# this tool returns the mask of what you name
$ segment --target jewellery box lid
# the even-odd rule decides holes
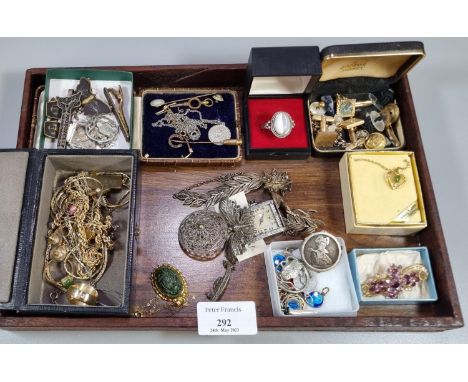
[[[2,218],[0,221],[0,310],[16,309],[16,298],[19,282],[19,277],[18,273],[19,265],[22,255],[27,249],[29,241],[25,237],[28,231],[26,227],[29,221],[28,217],[31,209],[28,204],[29,199],[27,196],[32,182],[31,177],[27,176],[29,163],[32,155],[30,150],[5,149],[0,151],[0,177],[2,180],[0,191],[0,215]]]
[[[352,93],[380,90],[388,87],[398,81],[412,69],[425,55],[423,43],[418,41],[404,41],[402,42],[368,43],[364,44],[335,45],[324,48],[321,52],[322,76],[314,89],[313,93],[326,93],[331,92]]]
[[[249,96],[274,95],[282,95],[301,94],[308,93],[319,79],[322,73],[319,48],[316,46],[294,46],[290,47],[255,47],[251,49],[247,71],[247,87]]]

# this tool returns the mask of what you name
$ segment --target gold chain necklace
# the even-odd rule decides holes
[[[392,190],[396,190],[406,183],[406,179],[405,175],[400,172],[410,167],[410,163],[409,160],[405,159],[404,162],[407,165],[404,167],[399,167],[389,168],[378,162],[370,159],[354,159],[355,162],[361,161],[362,162],[368,162],[377,165],[387,172],[385,172],[385,179],[387,183]]]
[[[74,305],[96,305],[98,301],[98,293],[95,287],[106,271],[110,252],[113,248],[115,231],[117,227],[113,225],[112,213],[115,209],[124,207],[128,204],[130,192],[130,177],[124,173],[116,172],[79,172],[78,174],[68,177],[61,187],[57,188],[52,196],[50,217],[43,271],[44,280],[59,290],[50,294],[53,304],[58,299],[61,293],[66,293],[68,302]],[[116,203],[111,203],[108,196],[113,192],[118,193],[120,197]]]

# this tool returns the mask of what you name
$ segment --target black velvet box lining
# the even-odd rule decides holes
[[[171,126],[155,127],[152,124],[163,118],[164,114],[156,115],[156,111],[162,109],[151,106],[151,102],[156,99],[162,99],[167,103],[181,99],[214,93],[219,94],[223,97],[223,102],[216,102],[210,107],[201,106],[198,110],[203,119],[218,120],[224,123],[231,132],[231,139],[239,139],[239,110],[236,92],[224,89],[192,89],[188,90],[182,89],[146,89],[142,95],[142,154],[143,158],[170,159],[176,160],[184,157],[189,153],[187,145],[183,144],[180,148],[174,148],[168,145],[168,139],[175,131]],[[207,144],[195,144],[191,144],[193,152],[189,159],[217,159],[224,158],[233,160],[240,157],[240,147],[234,146]],[[209,123],[207,129],[200,129],[201,135],[199,141],[208,141],[208,131],[214,125]],[[199,118],[198,112],[190,112],[188,116],[195,119]],[[181,106],[179,110],[186,110],[187,106]],[[175,113],[179,111],[178,107],[172,109]]]
[[[332,95],[339,94],[351,97],[363,99],[363,94],[365,100],[368,93],[380,92],[391,89],[391,84],[394,84],[389,79],[365,77],[354,77],[352,78],[345,78],[326,81],[317,83],[310,95],[310,100],[314,100],[323,95]]]

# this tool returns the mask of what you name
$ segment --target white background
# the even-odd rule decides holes
[[[464,316],[468,319],[467,287],[468,254],[466,248],[468,205],[468,160],[466,154],[468,143],[467,109],[468,101],[468,39],[430,39],[424,38],[427,56],[410,74],[411,87],[439,209]],[[246,63],[251,46],[316,45],[323,47],[335,44],[398,40],[386,38],[371,39],[367,38],[351,39],[339,38],[205,38],[201,39],[167,38],[109,39],[0,39],[0,148],[15,147],[20,112],[25,70],[32,67],[53,67],[115,65],[199,64],[208,63]],[[205,343],[289,342],[294,343],[425,343],[468,342],[468,328],[439,333],[362,333],[340,332],[261,332],[255,337],[200,337],[194,332],[163,332],[159,331],[141,332],[122,331],[118,332],[89,331],[69,332],[14,332],[0,331],[0,343],[22,342],[71,343],[79,342],[132,343]]]

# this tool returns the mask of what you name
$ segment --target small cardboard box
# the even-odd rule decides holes
[[[310,156],[311,144],[309,121],[307,109],[307,96],[320,77],[321,71],[319,48],[315,46],[296,46],[294,47],[274,47],[252,48],[248,62],[246,92],[244,107],[244,128],[245,154],[247,159],[305,159]],[[270,131],[263,128],[275,113],[280,111],[288,113],[294,122],[294,127],[288,136],[281,138],[277,137]]]
[[[351,152],[345,153],[339,163],[341,187],[346,227],[346,232],[352,234],[395,235],[411,235],[427,227],[427,222],[422,193],[414,153],[407,151],[382,151],[380,152]],[[398,179],[403,183],[396,188],[392,188],[386,178],[388,171],[400,167]]]
[[[311,309],[295,315],[286,315],[281,311],[276,272],[274,267],[273,258],[278,250],[291,249],[300,248],[303,241],[299,240],[293,241],[281,241],[273,242],[269,245],[264,253],[265,264],[266,268],[273,312],[273,315],[277,317],[299,317],[310,316],[317,317],[322,316],[351,317],[356,316],[359,306],[348,261],[346,249],[343,239],[337,238],[342,248],[342,255],[340,260],[335,267],[325,272],[315,273],[317,280],[317,290],[321,290],[325,287],[331,288],[325,297],[323,305],[318,308]]]
[[[419,304],[433,302],[438,300],[436,288],[430,260],[429,253],[427,247],[408,247],[406,248],[357,248],[352,250],[348,256],[357,296],[359,303],[363,305],[386,304]],[[401,297],[396,299],[387,299],[382,296],[370,297],[363,296],[361,288],[361,284],[366,281],[360,277],[361,269],[359,269],[358,258],[364,255],[370,255],[369,261],[373,260],[377,261],[380,256],[391,256],[395,253],[399,253],[400,261],[404,254],[402,251],[409,251],[419,252],[419,262],[425,266],[428,272],[428,278],[420,288],[420,291],[415,288],[415,291],[410,292],[409,296],[407,292]],[[388,264],[398,262],[396,256],[395,259],[389,259],[385,262]],[[421,293],[420,297],[411,296],[416,293]],[[385,272],[385,269],[380,269],[379,271]],[[412,258],[407,261],[414,261]],[[404,265],[410,265],[410,262]]]

